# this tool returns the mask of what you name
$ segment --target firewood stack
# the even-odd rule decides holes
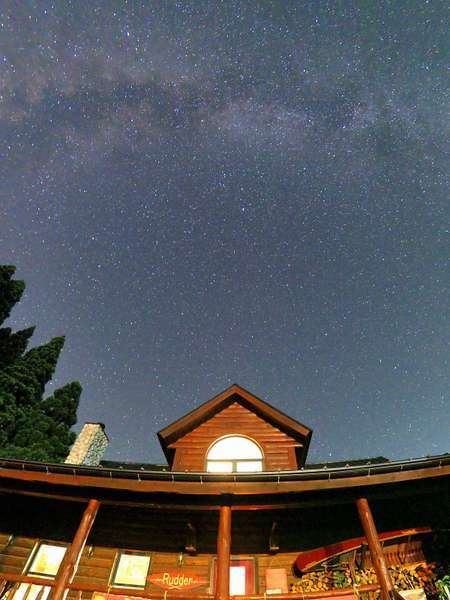
[[[291,591],[301,593],[316,592],[362,585],[377,584],[376,574],[374,568],[360,569],[351,569],[348,565],[338,569],[315,571],[307,573],[293,583]],[[435,582],[437,578],[437,563],[427,563],[423,562],[415,565],[399,565],[389,567],[389,572],[396,589],[399,591],[417,588],[423,588],[428,598],[435,596],[436,592]],[[375,593],[375,598],[379,599],[379,593]]]

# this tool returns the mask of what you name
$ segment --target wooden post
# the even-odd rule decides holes
[[[371,555],[373,565],[385,600],[389,600],[393,598],[401,598],[393,586],[387,566],[376,528],[370,507],[366,498],[360,498],[356,501],[360,520],[367,540]]]
[[[51,596],[52,600],[64,600],[69,590],[67,586],[72,583],[75,574],[77,569],[80,558],[96,516],[100,505],[99,501],[94,499],[90,499],[81,519],[78,529],[63,561],[58,571],[55,581],[55,585]]]
[[[218,537],[217,540],[217,572],[216,581],[215,600],[229,600],[230,560],[231,536],[231,506],[220,506]]]

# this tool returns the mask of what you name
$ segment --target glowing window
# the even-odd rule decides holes
[[[229,576],[230,588],[230,596],[250,595],[255,593],[255,564],[254,559],[250,558],[230,557],[230,564]],[[217,578],[217,560],[214,556],[213,568],[211,572],[212,581],[211,584],[211,588],[214,592]]]
[[[50,586],[44,586],[33,584],[21,583],[14,594],[14,600],[37,600],[38,596],[40,600],[46,600],[50,592],[51,588]]]
[[[32,561],[28,570],[28,575],[34,575],[48,577],[54,577],[57,573],[67,549],[65,546],[53,545],[45,543],[42,543],[39,547]]]
[[[246,570],[245,566],[230,566],[230,595],[245,595],[246,591]]]
[[[113,585],[128,587],[137,587],[144,588],[146,583],[146,579],[150,563],[150,556],[136,553],[120,553],[116,566],[113,579]]]
[[[67,548],[64,546],[45,543],[41,543],[38,548],[27,570],[27,575],[51,579],[55,577],[66,552]],[[33,584],[21,583],[14,595],[14,600],[21,600],[26,597],[26,600],[35,600],[39,596],[40,600],[45,600],[50,592],[51,587]]]
[[[262,471],[263,465],[263,455],[259,446],[254,442],[248,438],[241,436],[228,436],[215,442],[208,452],[206,468],[208,472],[226,473],[237,472],[257,472]]]

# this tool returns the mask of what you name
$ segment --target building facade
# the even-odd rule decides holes
[[[448,535],[450,455],[394,462],[382,458],[324,465],[307,465],[307,454],[313,431],[235,384],[157,434],[168,463],[162,467],[101,462],[99,456],[108,441],[101,424],[86,425],[65,464],[48,464],[5,459],[0,462],[0,600],[40,600],[65,598],[113,600],[117,597],[156,598],[264,598],[268,596],[307,600],[325,597],[396,597],[399,592],[406,598],[408,589],[433,596],[433,570],[446,563],[445,539]]]

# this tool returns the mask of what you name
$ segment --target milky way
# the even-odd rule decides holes
[[[309,461],[380,456],[404,458],[448,451],[450,369],[450,299],[449,294],[450,216],[444,158],[448,139],[444,4],[440,2],[202,2],[26,2],[3,2],[0,10],[0,262],[17,264],[17,275],[27,281],[26,295],[11,316],[15,328],[36,324],[35,345],[63,333],[67,337],[54,384],[79,379],[84,387],[78,421],[104,421],[111,440],[109,459],[162,461],[155,432],[235,381],[314,429]]]

